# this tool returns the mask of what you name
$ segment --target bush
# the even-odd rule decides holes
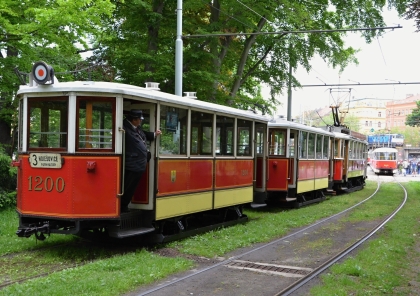
[[[5,190],[0,189],[0,209],[9,207],[13,207],[16,206],[16,191],[9,192],[3,191]]]
[[[17,175],[17,168],[11,166],[12,159],[8,156],[0,152],[0,209],[3,208],[16,205],[16,197]]]

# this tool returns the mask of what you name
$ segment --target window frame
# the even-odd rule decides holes
[[[103,152],[110,153],[114,153],[116,144],[116,133],[115,129],[116,123],[116,97],[106,97],[84,96],[76,96],[76,118],[75,125],[76,123],[75,144],[75,152],[92,153]],[[111,102],[112,108],[112,143],[111,148],[80,148],[79,145],[80,128],[79,124],[80,120],[79,114],[80,114],[80,101],[103,102],[107,102],[107,103]]]

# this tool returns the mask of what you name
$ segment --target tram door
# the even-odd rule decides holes
[[[267,125],[263,124],[258,124],[258,122],[255,126],[256,136],[255,134],[256,143],[255,147],[254,156],[255,161],[254,164],[254,180],[256,180],[254,186],[254,192],[266,192],[266,159],[267,151],[266,153],[267,145]]]
[[[155,177],[155,172],[156,164],[155,166],[156,152],[156,141],[147,142],[149,151],[151,152],[151,158],[147,166],[146,172],[143,175],[141,179],[134,195],[131,202],[130,208],[152,210],[154,203],[153,204]],[[156,124],[156,104],[145,104],[131,104],[129,109],[138,109],[142,110],[144,119],[142,122],[142,129],[145,131],[149,131],[153,132],[160,128]]]

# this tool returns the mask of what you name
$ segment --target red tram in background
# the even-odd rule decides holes
[[[371,157],[370,162],[370,166],[375,174],[390,174],[392,175],[398,172],[398,167],[397,160],[398,150],[394,148],[389,148],[383,147],[385,148],[378,148],[374,150],[370,153]]]

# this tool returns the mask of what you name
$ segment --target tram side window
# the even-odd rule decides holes
[[[309,133],[308,144],[308,159],[314,159],[315,157],[315,134],[311,133]]]
[[[77,135],[76,148],[78,150],[110,150],[114,149],[114,136],[113,132],[114,128],[115,100],[114,98],[82,98],[77,98],[77,116],[76,123],[77,127],[76,131]]]
[[[208,155],[212,154],[213,149],[213,129],[213,115],[199,111],[191,111],[191,155]]]
[[[286,130],[270,130],[270,155],[276,155],[285,156],[286,154]]]
[[[322,159],[322,154],[323,140],[323,136],[321,135],[316,135],[316,142],[315,153],[316,159]]]
[[[188,110],[184,109],[167,106],[161,106],[160,115],[160,126],[162,133],[158,138],[160,142],[159,149],[159,154],[164,155],[177,155],[186,154],[186,147],[187,139],[186,135],[188,118]]]
[[[44,99],[36,98],[29,98],[28,101],[29,108],[28,129],[28,145],[29,149],[44,148],[48,148],[61,150],[65,150],[67,147],[68,121],[68,102],[67,98],[59,97]]]
[[[324,136],[323,139],[323,147],[322,158],[324,159],[328,159],[328,155],[330,154],[329,148],[329,144],[330,140],[328,136]]]
[[[251,156],[252,154],[252,143],[251,139],[252,129],[252,123],[253,122],[245,120],[239,119],[237,121],[238,136],[237,143],[237,155],[242,156]]]
[[[307,157],[307,132],[302,132],[301,130],[299,137],[299,158],[304,159],[308,158]]]
[[[264,150],[264,128],[260,127],[258,127],[257,130],[256,135],[257,133],[256,146],[256,153],[259,154],[263,154]]]
[[[216,116],[216,155],[233,155],[234,131],[234,118],[223,116]]]

